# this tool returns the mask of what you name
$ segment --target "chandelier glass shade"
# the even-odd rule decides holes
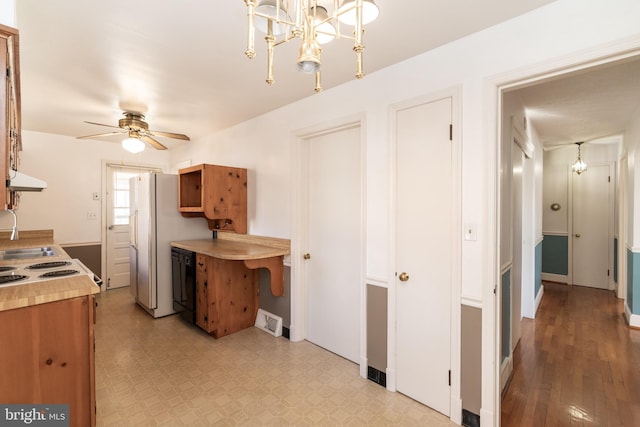
[[[587,170],[587,164],[582,160],[581,153],[581,146],[584,142],[579,142],[575,144],[578,145],[578,155],[576,160],[573,164],[572,167],[572,171],[577,173],[579,175]]]
[[[248,19],[246,56],[250,59],[255,58],[255,29],[265,34],[267,49],[267,84],[275,83],[273,70],[274,48],[297,39],[300,43],[296,64],[299,71],[315,75],[315,92],[322,91],[320,76],[322,45],[336,39],[348,39],[353,41],[353,50],[356,56],[356,70],[355,77],[359,79],[364,76],[362,59],[364,48],[363,41],[364,25],[374,20],[379,15],[379,10],[374,0],[244,0],[247,7],[247,19]]]

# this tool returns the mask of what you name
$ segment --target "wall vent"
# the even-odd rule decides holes
[[[276,337],[282,336],[282,318],[266,311],[262,309],[259,309],[257,314],[256,319],[254,326]]]

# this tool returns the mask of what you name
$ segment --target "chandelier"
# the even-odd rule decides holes
[[[584,142],[579,142],[575,144],[578,145],[578,155],[577,159],[572,166],[572,171],[577,173],[579,175],[587,170],[587,164],[582,160],[581,155],[581,146]]]
[[[309,74],[315,74],[315,92],[322,92],[320,72],[322,48],[319,46],[335,39],[348,39],[354,41],[353,50],[356,56],[356,78],[360,79],[364,76],[362,56],[364,49],[363,41],[364,25],[376,19],[379,13],[379,9],[373,0],[323,0],[321,5],[317,0],[245,0],[248,19],[248,39],[245,54],[251,60],[255,55],[255,29],[265,34],[267,49],[267,75],[266,82],[270,85],[274,83],[273,68],[274,48],[294,40],[301,39],[297,62],[297,70]],[[331,14],[323,4],[329,3]],[[353,28],[343,30],[342,25]]]

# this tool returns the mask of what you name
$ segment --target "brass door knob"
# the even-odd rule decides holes
[[[311,258],[311,255],[308,253],[307,253],[303,255],[303,259],[307,260]]]
[[[399,280],[405,282],[409,280],[409,276],[406,272],[402,272],[399,276]]]
[[[580,238],[581,236],[581,234],[577,233],[575,235],[576,238]]]

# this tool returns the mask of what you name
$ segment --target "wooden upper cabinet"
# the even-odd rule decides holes
[[[11,169],[18,170],[19,164],[19,153],[22,149],[21,134],[21,118],[19,52],[19,37],[17,29],[0,25],[0,71],[4,76],[4,84],[0,89],[0,134],[4,140],[0,144],[0,194],[0,209],[16,209],[18,200],[18,194],[7,189],[7,181]]]
[[[207,164],[202,164],[179,170],[179,211],[186,217],[206,217],[210,230],[217,230],[232,231],[243,234],[247,233],[247,169]]]

